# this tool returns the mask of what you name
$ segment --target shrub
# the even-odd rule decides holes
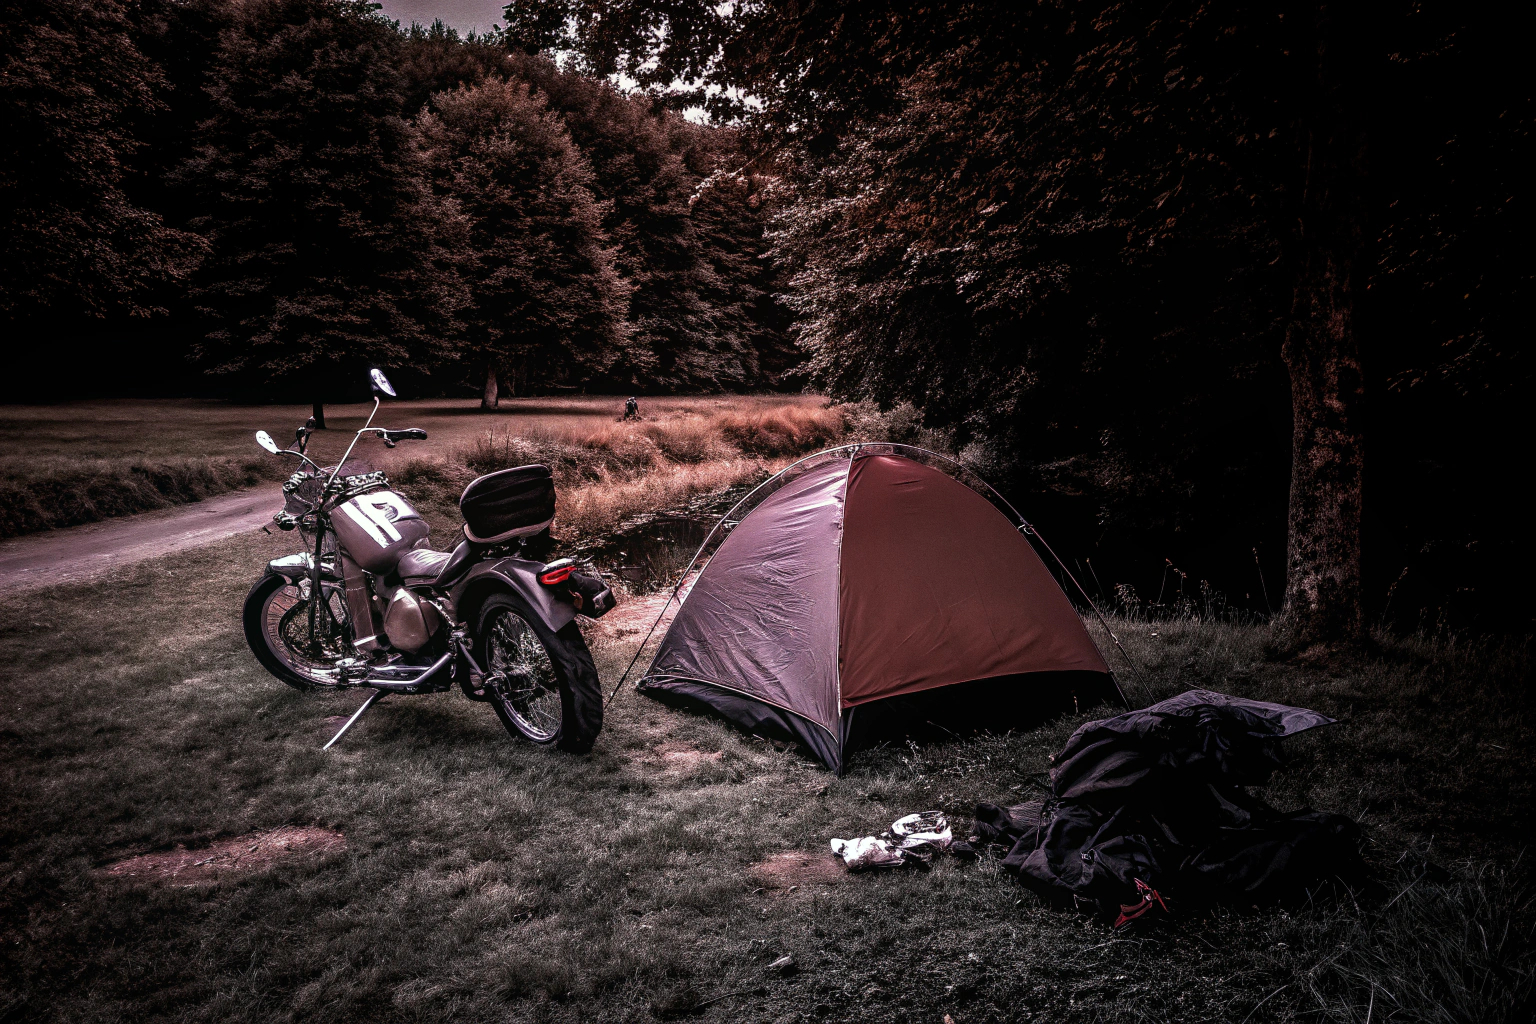
[[[842,439],[846,426],[845,413],[841,407],[810,408],[800,406],[782,406],[773,408],[743,412],[724,412],[715,417],[723,437],[745,454],[766,457],[778,457],[804,454],[834,444]]]
[[[109,518],[190,503],[288,475],[290,468],[264,456],[111,462],[94,460],[69,463],[36,475],[21,476],[13,474],[0,478],[0,537],[84,524]]]

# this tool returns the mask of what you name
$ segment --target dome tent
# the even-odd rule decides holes
[[[935,454],[895,444],[865,444],[830,450],[800,461],[754,492],[755,507],[738,517],[697,576],[638,689],[673,706],[713,712],[755,734],[802,743],[840,775],[849,750],[907,725],[1004,728],[1105,699],[1125,701],[1072,605],[1024,535],[1016,512],[982,482],[975,489],[934,466],[965,470]]]

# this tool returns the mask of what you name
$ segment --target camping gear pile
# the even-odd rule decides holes
[[[1024,534],[1024,520],[983,483],[974,488],[922,460],[940,458],[902,445],[880,444],[833,449],[795,464],[754,493],[767,495],[738,520],[700,572],[638,688],[663,702],[719,715],[753,734],[801,744],[840,775],[851,749],[918,726],[953,733],[980,728],[1003,730],[1039,722],[1054,714],[1123,698],[1080,618]]]
[[[1304,894],[1329,879],[1358,880],[1363,874],[1358,826],[1346,816],[1309,810],[1281,814],[1244,788],[1264,784],[1284,762],[1280,739],[1334,721],[1310,710],[1192,690],[1147,708],[1081,726],[1056,756],[1047,800],[1006,808],[982,803],[976,813],[979,841],[1010,846],[1003,865],[1029,887],[1051,900],[1068,904],[1084,900],[1121,924],[1152,908],[1189,907],[1220,903],[1248,907]]]

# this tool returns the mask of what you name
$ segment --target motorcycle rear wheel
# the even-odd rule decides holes
[[[307,632],[307,605],[296,586],[280,574],[268,573],[256,582],[246,598],[243,610],[243,624],[248,644],[259,662],[273,675],[299,690],[338,688],[338,677],[333,668],[335,658],[353,654],[345,625],[333,607],[331,629],[322,640],[322,649],[308,652],[297,646]]]
[[[486,688],[491,704],[508,732],[540,745],[552,745],[575,754],[589,752],[602,725],[602,694],[594,662],[575,622],[551,632],[525,602],[511,593],[492,595],[481,608],[475,638],[476,660],[491,674]]]

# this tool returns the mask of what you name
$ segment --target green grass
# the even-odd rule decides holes
[[[1385,891],[1265,912],[1225,911],[1120,933],[1042,904],[989,861],[764,890],[751,866],[783,850],[826,854],[827,838],[871,833],[906,811],[940,807],[963,819],[977,801],[1016,802],[1038,792],[1049,757],[1089,712],[1022,734],[862,752],[839,780],[805,758],[623,692],[592,755],[578,759],[510,740],[490,711],[455,694],[386,700],[335,749],[322,753],[327,717],[351,711],[359,696],[301,694],[264,675],[245,649],[237,618],[245,589],[265,559],[288,550],[285,538],[258,534],[122,571],[108,581],[1,598],[0,771],[0,1020],[13,1021],[650,1021],[716,998],[695,1019],[743,1021],[912,1019],[1082,1021],[1529,1020],[1533,963],[1528,862],[1518,858],[1531,833],[1529,643],[1391,640],[1381,657],[1327,668],[1265,661],[1263,628],[1191,621],[1116,624],[1151,680],[1147,699],[1198,685],[1315,707],[1343,721],[1293,742],[1294,763],[1265,794],[1283,809],[1307,803],[1360,818]],[[291,824],[321,824],[346,834],[347,850],[194,889],[131,882],[99,874],[114,858]],[[670,772],[655,750],[664,741],[722,754],[689,772]],[[633,636],[596,645],[599,667],[610,684],[632,651]],[[1428,851],[1452,876],[1409,885],[1411,856]],[[788,953],[801,969],[788,977],[767,966]]]

